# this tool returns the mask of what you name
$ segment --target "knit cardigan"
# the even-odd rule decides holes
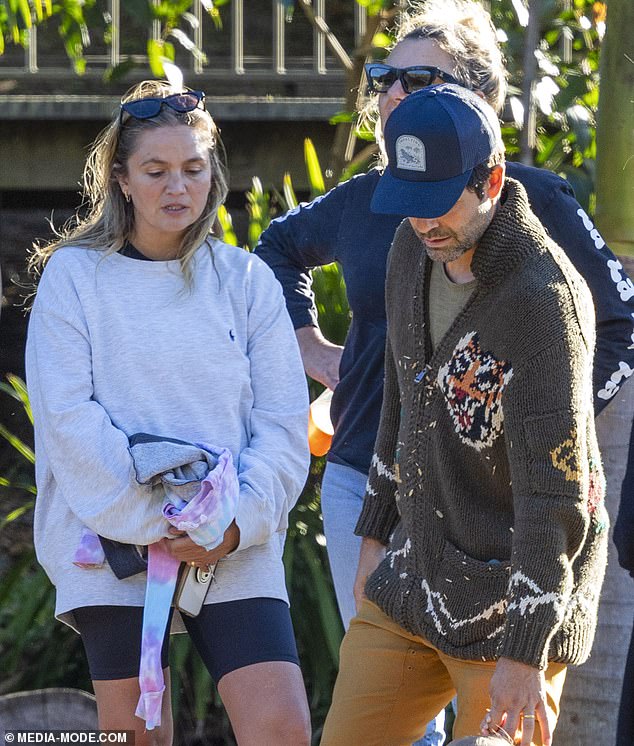
[[[431,347],[426,302],[431,263],[407,220],[396,233],[389,260],[386,288],[388,327],[384,397],[380,424],[363,509],[355,532],[390,545],[385,558],[366,583],[366,596],[408,631],[421,636],[449,656],[470,660],[493,660],[502,655],[543,669],[549,660],[578,665],[588,657],[594,636],[599,595],[607,557],[607,514],[603,505],[605,485],[595,433],[592,403],[593,304],[587,286],[532,213],[523,186],[507,178],[501,205],[478,245],[471,264],[477,288],[434,351]]]

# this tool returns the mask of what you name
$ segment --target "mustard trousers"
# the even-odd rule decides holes
[[[339,673],[333,693],[333,701],[323,731],[321,746],[409,746],[424,734],[426,723],[457,695],[457,714],[453,732],[453,739],[479,734],[480,724],[490,704],[488,688],[496,663],[452,658],[432,646],[423,638],[410,634],[385,614],[374,604],[365,600],[357,617],[353,618],[341,646]],[[566,672],[566,665],[551,663],[545,673],[547,698],[551,727],[556,723]],[[537,722],[533,742],[534,746],[543,746]]]

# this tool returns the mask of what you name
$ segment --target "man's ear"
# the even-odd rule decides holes
[[[500,194],[503,186],[505,174],[505,168],[504,163],[493,167],[489,176],[488,182],[488,186],[486,194],[488,198],[493,200],[497,198]]]

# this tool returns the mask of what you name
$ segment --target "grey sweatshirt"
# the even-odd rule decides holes
[[[72,561],[84,525],[104,537],[128,543],[148,544],[167,536],[168,523],[161,516],[163,489],[137,483],[128,442],[130,434],[141,432],[226,447],[231,451],[239,473],[240,497],[236,519],[241,535],[239,549],[220,563],[208,603],[259,596],[287,599],[281,558],[288,514],[303,487],[309,462],[307,442],[307,386],[294,334],[277,280],[262,261],[242,250],[214,241],[212,251],[204,244],[193,258],[193,286],[187,287],[177,261],[146,261],[74,247],[59,249],[49,261],[42,276],[30,320],[26,356],[27,378],[35,425],[37,498],[35,516],[35,545],[38,558],[57,589],[56,616],[72,625],[71,609],[89,605],[144,605],[145,573],[119,581],[107,566],[92,570],[78,569]]]

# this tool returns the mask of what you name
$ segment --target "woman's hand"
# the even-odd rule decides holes
[[[238,547],[240,540],[240,531],[234,519],[225,532],[221,544],[209,551],[198,545],[185,533],[172,528],[168,531],[177,538],[171,539],[163,539],[164,545],[171,555],[183,562],[203,568],[214,564]]]

